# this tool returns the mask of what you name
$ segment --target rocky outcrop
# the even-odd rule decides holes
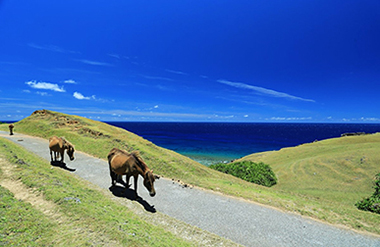
[[[364,132],[347,132],[349,133],[345,133],[341,134],[341,137],[350,136],[355,136],[366,135],[366,133]]]

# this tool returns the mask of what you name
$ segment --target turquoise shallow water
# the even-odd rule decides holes
[[[362,132],[371,133],[380,132],[380,124],[316,124],[310,123],[306,124],[294,123],[193,123],[153,122],[108,122],[109,124],[123,128],[143,137],[159,146],[172,150],[187,156],[205,165],[208,165],[221,162],[227,162],[253,153],[266,151],[277,150],[286,147],[296,146],[301,144],[329,138],[340,137],[342,133],[353,132]]]
[[[206,165],[208,166],[212,164],[229,162],[237,158],[237,156],[232,154],[214,153],[197,153],[185,152],[181,152],[181,154],[186,156],[204,165]]]

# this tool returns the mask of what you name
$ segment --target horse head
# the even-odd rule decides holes
[[[75,152],[74,146],[70,143],[66,141],[65,145],[65,149],[67,149],[67,154],[72,162],[73,159],[74,161],[74,150]]]
[[[155,178],[157,178],[158,177],[154,175],[152,170],[149,170],[145,173],[144,177],[144,181],[143,183],[147,190],[148,190],[151,197],[154,197],[156,193],[155,190],[154,186]]]

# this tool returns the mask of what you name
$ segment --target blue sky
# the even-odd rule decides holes
[[[76,0],[21,0],[17,1],[0,0],[0,120],[19,120],[28,116],[35,110],[47,109],[104,121],[185,121],[254,122],[353,122],[380,123],[380,2],[376,0],[321,0],[315,1],[293,0],[237,0],[201,1],[179,0],[136,1],[96,0],[92,1]]]

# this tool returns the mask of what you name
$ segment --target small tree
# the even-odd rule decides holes
[[[249,161],[245,161],[241,162],[226,164],[222,164],[224,163],[212,165],[211,164],[210,168],[235,176],[249,182],[269,187],[273,186],[277,183],[277,179],[275,175],[270,166],[261,162],[260,163],[256,163]]]
[[[380,214],[380,173],[376,175],[374,181],[374,187],[375,191],[372,196],[371,196],[360,201],[355,204],[356,207],[361,210],[374,212],[375,213]]]

